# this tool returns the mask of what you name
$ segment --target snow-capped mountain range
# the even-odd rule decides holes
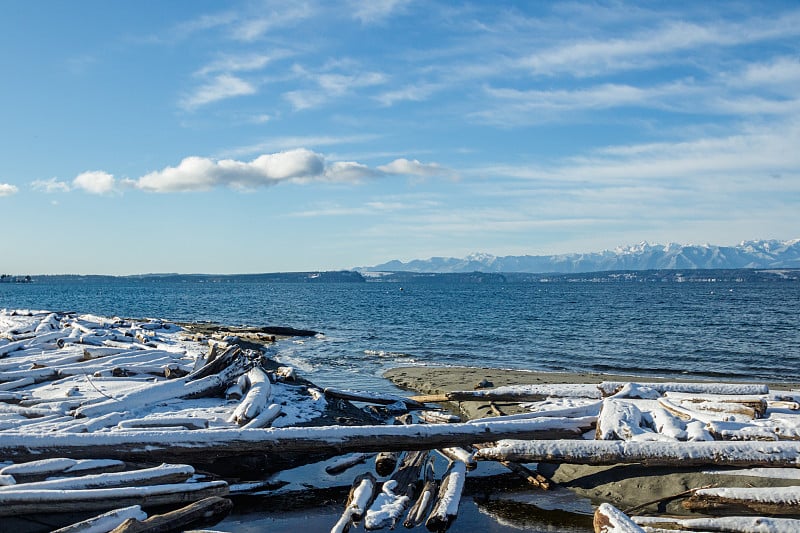
[[[786,241],[770,240],[743,241],[738,246],[688,245],[673,243],[665,245],[642,243],[599,252],[541,256],[508,256],[500,257],[485,253],[473,253],[464,258],[433,257],[426,260],[413,260],[406,263],[396,260],[370,267],[360,267],[355,269],[364,272],[382,272],[402,271],[436,273],[488,272],[569,273],[621,270],[684,269],[727,269],[748,268],[769,269],[800,268],[800,238]]]

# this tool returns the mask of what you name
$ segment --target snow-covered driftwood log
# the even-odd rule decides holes
[[[531,420],[496,422],[488,421],[472,424],[428,425],[295,427],[274,429],[202,430],[170,433],[147,431],[119,433],[72,434],[68,433],[32,434],[16,432],[0,432],[0,456],[11,460],[20,461],[44,457],[90,458],[99,456],[115,459],[184,462],[222,457],[233,457],[248,453],[268,455],[277,462],[281,456],[289,454],[310,454],[334,456],[354,451],[365,452],[391,450],[422,450],[492,441],[508,438],[549,439],[567,436],[577,438],[591,427],[592,418],[542,418]]]
[[[755,517],[749,516],[732,516],[709,518],[676,518],[632,516],[632,520],[641,527],[671,531],[676,530],[691,532],[753,533],[797,533],[800,529],[800,520],[785,518]]]
[[[701,394],[732,395],[761,395],[770,393],[767,385],[761,384],[746,384],[724,383],[700,382],[646,382],[648,383],[637,382],[636,386],[651,388],[662,394],[669,392],[675,392]],[[604,396],[610,396],[620,391],[628,382],[603,381],[598,387]]]
[[[434,506],[426,522],[426,528],[430,531],[445,531],[456,518],[464,486],[466,474],[466,467],[464,463],[459,461],[454,461],[449,467],[442,479]]]
[[[182,483],[190,479],[195,472],[194,468],[188,465],[173,465],[163,464],[156,467],[131,471],[110,473],[84,475],[80,477],[53,479],[42,481],[26,483],[0,487],[0,493],[23,490],[27,491],[40,490],[74,490],[108,488],[132,486],[160,485]]]
[[[702,465],[800,467],[800,442],[745,442],[729,441],[692,442],[612,441],[544,440],[537,441],[508,440],[499,442],[496,446],[481,449],[476,453],[477,459],[506,460],[525,462],[549,462],[594,465],[607,465],[621,463],[639,463],[655,466],[697,466]]]
[[[595,385],[577,384],[536,384],[532,385],[519,385],[499,387],[493,389],[466,391],[453,391],[441,394],[411,396],[411,399],[425,403],[435,403],[451,401],[483,401],[506,402],[522,402],[539,401],[549,397],[565,397],[600,398],[600,393]]]
[[[135,518],[129,518],[110,533],[154,533],[164,531],[182,531],[194,524],[220,518],[228,514],[233,507],[231,500],[217,496],[210,496],[173,511],[160,515],[152,516],[143,520]]]
[[[223,481],[211,481],[213,482],[188,483],[135,487],[71,490],[17,490],[0,492],[0,516],[10,516],[26,514],[61,512],[94,511],[123,506],[137,505],[146,506],[167,505],[192,502],[210,496],[222,496],[228,493],[228,484]]]
[[[800,515],[800,486],[790,487],[757,487],[735,488],[710,488],[696,490],[683,504],[684,508],[694,511],[699,511],[712,514],[716,513],[731,514],[735,513],[777,515]]]
[[[110,511],[89,519],[60,528],[51,533],[76,533],[103,532],[111,531],[129,519],[143,520],[147,519],[147,514],[143,511],[139,505],[135,505]]]
[[[266,373],[258,367],[254,367],[247,372],[247,380],[249,387],[246,394],[232,414],[231,419],[240,425],[244,425],[252,420],[267,407],[267,403],[271,396],[271,384]]]

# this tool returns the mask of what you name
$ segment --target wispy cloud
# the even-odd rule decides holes
[[[230,74],[220,74],[205,84],[200,87],[194,92],[181,100],[182,107],[188,110],[192,110],[204,105],[221,100],[233,97],[254,94],[256,91],[256,86],[251,83]]]
[[[195,74],[199,76],[203,76],[220,73],[228,73],[260,70],[267,66],[270,62],[291,56],[291,52],[287,51],[278,51],[270,54],[254,53],[247,53],[238,55],[230,54],[223,55],[200,68]]]
[[[18,192],[18,188],[11,184],[4,183],[0,183],[0,197],[10,196]]]
[[[358,0],[350,0],[349,4],[353,12],[353,17],[365,24],[370,24],[382,21],[397,12],[402,10],[412,2],[412,0],[373,0],[365,2]]]
[[[344,66],[350,72],[332,71],[328,69],[334,68],[341,69],[341,65],[326,66],[320,71],[311,71],[299,65],[293,66],[293,72],[297,77],[311,82],[314,87],[285,92],[284,97],[296,110],[302,110],[320,106],[330,100],[350,94],[361,88],[383,85],[388,82],[388,77],[383,73],[375,71],[360,71],[346,62]]]
[[[234,39],[246,42],[256,41],[272,31],[293,26],[318,14],[318,9],[313,3],[304,1],[294,2],[273,1],[260,3],[256,9],[242,13],[232,26],[231,34]]]
[[[54,177],[47,180],[36,180],[31,183],[31,187],[36,191],[48,193],[60,193],[69,192],[71,189],[68,183],[61,181]]]

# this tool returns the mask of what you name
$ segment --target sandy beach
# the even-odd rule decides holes
[[[649,502],[676,495],[694,488],[713,486],[738,487],[769,487],[792,486],[800,483],[800,470],[786,469],[786,479],[756,475],[755,471],[709,468],[690,468],[682,469],[636,465],[590,466],[565,464],[559,465],[540,464],[538,469],[563,489],[567,489],[577,497],[589,499],[584,503],[596,505],[607,501],[622,509],[629,509]],[[396,367],[384,373],[384,377],[400,387],[421,394],[437,394],[458,390],[471,390],[484,380],[492,387],[531,384],[575,384],[598,383],[605,381],[657,382],[677,381],[673,379],[593,373],[554,373],[472,367],[415,367]],[[487,401],[450,403],[446,406],[463,417],[472,419],[493,416]],[[689,514],[677,500],[660,509],[655,504],[638,510],[641,514],[647,511],[681,515]],[[798,391],[800,387],[799,383],[769,383],[770,390]],[[515,404],[498,403],[497,407],[509,414],[521,411]],[[562,498],[560,502],[570,509],[587,509],[569,498]],[[536,495],[532,493],[531,498],[536,502]]]

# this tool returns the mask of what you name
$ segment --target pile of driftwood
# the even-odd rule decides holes
[[[322,390],[266,357],[264,352],[228,333],[212,340],[163,321],[110,319],[88,315],[3,311],[0,317],[0,507],[15,515],[58,513],[67,507],[91,512],[123,507],[204,502],[222,514],[230,507],[218,499],[230,490],[227,482],[199,480],[193,469],[208,470],[231,481],[247,476],[256,479],[303,464],[327,460],[327,473],[337,476],[376,453],[375,472],[362,472],[355,477],[341,517],[332,531],[345,531],[356,523],[367,529],[424,525],[431,531],[445,531],[455,519],[466,477],[479,460],[496,461],[537,488],[546,489],[552,484],[534,466],[540,462],[603,465],[625,463],[666,466],[800,467],[800,394],[770,392],[766,386],[704,383],[624,383],[533,385],[407,397],[330,388]],[[800,513],[800,491],[792,487],[767,491],[700,488],[685,494],[685,510],[709,515],[739,513],[786,516]],[[490,403],[498,416],[465,422],[441,409],[442,404],[467,401]],[[615,527],[618,515],[603,506],[597,531],[629,531]],[[495,405],[510,402],[524,406],[524,413],[505,416]],[[434,474],[431,457],[446,457],[449,465],[440,477]],[[751,531],[747,529],[716,529],[707,525],[700,531]],[[166,503],[160,490],[182,499]],[[176,509],[177,516],[191,515],[194,509]],[[134,469],[131,463],[165,464]],[[265,490],[265,484],[252,483],[252,490]]]

